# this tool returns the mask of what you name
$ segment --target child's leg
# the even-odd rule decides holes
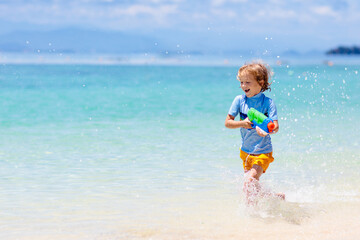
[[[247,204],[252,205],[256,202],[256,199],[261,191],[261,187],[259,183],[259,179],[263,172],[263,168],[261,166],[257,165],[254,164],[251,169],[245,172],[244,187],[243,189],[245,194]]]
[[[256,202],[256,198],[260,195],[261,197],[261,186],[259,182],[259,178],[263,173],[263,169],[261,166],[257,165],[254,164],[252,168],[249,170],[245,172],[244,189],[243,189],[245,193],[246,199],[247,204],[253,204]],[[281,193],[273,193],[274,196],[278,197],[283,200],[285,200],[285,194]]]
[[[246,172],[246,175],[251,178],[258,180],[259,180],[259,179],[263,172],[263,168],[261,166],[254,164],[250,170]]]

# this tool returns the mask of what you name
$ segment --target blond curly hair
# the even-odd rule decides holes
[[[246,64],[242,66],[239,70],[237,76],[237,78],[240,82],[241,75],[245,74],[247,73],[252,75],[257,81],[261,87],[261,92],[263,92],[267,90],[271,91],[270,84],[271,86],[272,82],[269,82],[272,74],[271,70],[269,66],[259,62],[254,62],[252,63]]]

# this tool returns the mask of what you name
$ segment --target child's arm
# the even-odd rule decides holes
[[[237,121],[233,120],[236,118],[235,117],[229,114],[228,114],[225,121],[225,127],[232,129],[239,128],[244,128],[251,129],[251,123],[247,117],[245,120]]]

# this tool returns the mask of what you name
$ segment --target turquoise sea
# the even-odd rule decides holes
[[[188,66],[45,64],[1,64],[0,69],[0,239],[353,239],[359,235],[358,225],[360,218],[360,142],[359,138],[360,100],[360,64],[337,64],[330,66],[321,64],[271,65],[274,72],[272,90],[266,94],[274,99],[278,109],[280,131],[272,136],[275,160],[260,180],[265,188],[286,193],[286,203],[270,198],[251,211],[244,205],[242,189],[243,171],[239,156],[240,136],[239,130],[225,129],[224,122],[233,98],[243,92],[236,78],[238,66]]]

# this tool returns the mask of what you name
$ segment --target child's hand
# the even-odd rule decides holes
[[[258,135],[262,137],[265,137],[269,134],[263,130],[257,126],[256,125],[256,130]]]
[[[241,127],[248,129],[252,129],[252,122],[247,118],[243,120],[242,119],[243,126]]]

